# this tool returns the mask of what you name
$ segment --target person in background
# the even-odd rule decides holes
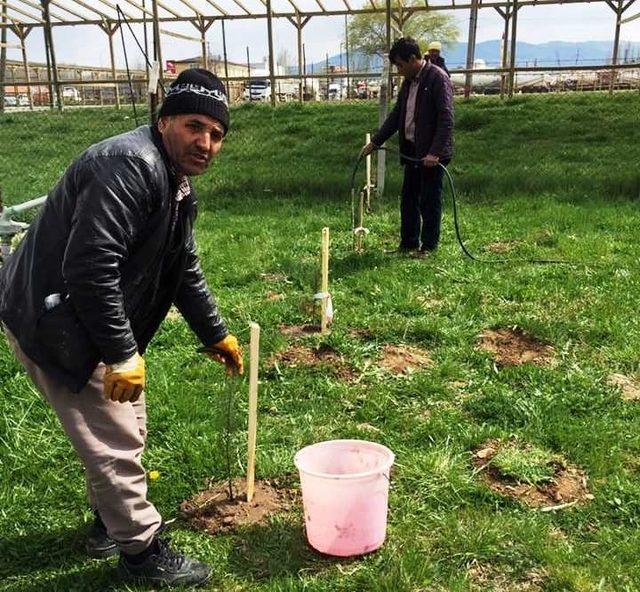
[[[442,47],[440,42],[436,41],[429,43],[426,55],[425,53],[424,59],[437,66],[444,70],[450,78],[450,72],[446,66],[444,57],[441,55],[441,51]]]
[[[236,338],[228,332],[201,269],[193,234],[197,200],[189,178],[204,173],[221,149],[229,124],[228,102],[222,82],[211,72],[194,68],[181,73],[168,90],[155,126],[143,126],[90,147],[72,163],[51,191],[39,215],[14,254],[0,270],[0,316],[8,342],[40,392],[55,411],[85,468],[88,498],[95,515],[86,548],[91,557],[102,558],[119,553],[118,571],[125,580],[159,586],[200,585],[211,577],[211,568],[174,550],[162,536],[163,519],[147,497],[146,473],[141,463],[146,438],[145,363],[143,353],[172,304],[176,305],[211,357],[225,364],[229,373],[243,373],[242,354]]]
[[[444,171],[439,165],[448,165],[453,153],[453,125],[454,121],[453,88],[450,80],[443,70],[424,60],[417,42],[411,38],[407,37],[396,40],[390,50],[389,59],[404,79],[395,105],[380,128],[372,137],[372,141],[361,149],[360,157],[364,157],[383,145],[394,133],[399,132],[400,161],[404,168],[404,179],[402,189],[400,243],[396,252],[405,252],[417,251],[418,256],[426,256],[437,248],[439,242],[442,207],[442,184]],[[408,160],[406,156],[420,161]]]

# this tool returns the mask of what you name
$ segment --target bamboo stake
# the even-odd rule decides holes
[[[322,249],[321,272],[321,291],[322,295],[321,306],[321,333],[327,333],[327,308],[329,295],[328,290],[329,260],[329,228],[325,226],[322,230]]]
[[[360,192],[359,198],[358,221],[358,228],[356,238],[356,252],[362,253],[364,249],[364,207],[365,197],[364,192]]]
[[[371,154],[366,156],[366,198],[367,210],[370,211],[371,207],[371,192],[372,184],[371,180],[372,164],[372,158]],[[371,141],[371,134],[367,132],[365,140],[365,145],[368,145]],[[360,226],[364,226],[362,218],[360,221]]]
[[[257,409],[258,387],[259,348],[260,326],[256,323],[250,323],[250,324],[250,354],[249,387],[248,450],[247,473],[247,502],[251,502],[254,495],[255,473],[255,457],[257,433]]]

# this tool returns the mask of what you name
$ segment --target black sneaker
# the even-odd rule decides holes
[[[212,574],[211,568],[203,563],[185,556],[171,549],[168,543],[160,538],[156,538],[152,544],[154,548],[139,562],[135,561],[135,556],[131,557],[121,553],[118,565],[118,572],[121,578],[134,583],[145,584],[150,584],[167,587],[192,586],[201,586],[208,582]]]
[[[108,536],[106,528],[98,513],[94,512],[95,516],[93,524],[89,530],[85,547],[87,553],[91,558],[98,559],[104,559],[113,556],[118,553],[118,548],[115,542]]]
[[[407,247],[399,244],[398,248],[385,250],[384,253],[390,255],[409,255],[418,248],[417,246],[411,247]]]
[[[426,258],[433,254],[434,250],[433,249],[423,248],[421,246],[421,248],[417,250],[413,253],[413,257],[416,258],[421,259]]]

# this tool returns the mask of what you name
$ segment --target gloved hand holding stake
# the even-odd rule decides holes
[[[145,363],[143,358],[136,352],[132,357],[125,361],[117,364],[107,365],[104,377],[103,388],[105,398],[110,399],[115,402],[123,403],[128,401],[133,402],[137,401],[145,386]]]
[[[210,346],[200,349],[212,359],[226,365],[228,375],[238,374],[242,376],[244,367],[243,362],[242,351],[238,343],[237,338],[233,335],[229,334],[222,340]]]

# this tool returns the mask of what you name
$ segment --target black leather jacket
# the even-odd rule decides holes
[[[45,371],[77,393],[83,388],[100,360],[108,364],[125,360],[137,351],[142,354],[172,304],[176,305],[203,344],[210,345],[226,336],[227,330],[207,286],[196,251],[192,230],[196,214],[196,202],[194,193],[176,202],[176,180],[158,132],[146,125],[130,132],[108,139],[89,148],[69,167],[53,190],[16,251],[0,271],[0,318],[15,336],[24,352]],[[45,305],[45,297],[60,293],[60,303],[52,307]]]

